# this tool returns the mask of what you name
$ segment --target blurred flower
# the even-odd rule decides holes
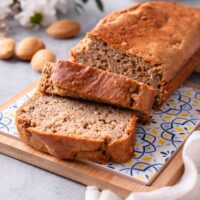
[[[1,10],[0,15],[0,19],[4,19],[5,18],[9,15],[11,11],[10,6],[13,2],[13,0],[3,0],[1,1],[0,2],[0,12]]]
[[[88,3],[90,1],[88,0],[0,0],[0,33],[3,32],[7,32],[9,26],[5,20],[6,17],[9,16],[14,17],[14,19],[18,21],[20,25],[27,27],[32,27],[47,26],[57,20],[57,16],[58,12],[61,12],[62,14],[66,14],[69,9],[71,2],[75,7],[75,11],[80,14],[80,11],[84,10],[84,4]],[[103,4],[101,0],[94,0],[101,11],[105,10]]]
[[[70,0],[50,0],[51,3],[53,7],[55,7],[57,11],[62,12],[60,13],[66,14],[69,8]]]
[[[18,20],[21,25],[26,27],[41,26],[39,25],[46,26],[47,26],[56,20],[56,11],[54,6],[47,0],[19,0],[21,6],[21,10],[23,10],[16,15],[15,14],[15,19]]]

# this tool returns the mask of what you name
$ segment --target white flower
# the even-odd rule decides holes
[[[0,3],[0,19],[3,19],[7,17],[11,12],[10,6],[13,2],[13,0],[1,0]]]
[[[52,6],[56,8],[56,10],[60,11],[61,13],[66,14],[69,8],[70,0],[50,0],[50,2],[52,5]]]
[[[55,9],[49,1],[45,0],[20,0],[20,3],[22,11],[15,16],[15,19],[18,20],[21,25],[26,27],[39,26],[37,25],[47,26],[56,20],[56,11]]]

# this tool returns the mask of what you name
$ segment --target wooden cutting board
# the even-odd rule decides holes
[[[151,185],[147,186],[137,183],[133,180],[127,178],[93,166],[87,163],[76,161],[65,161],[59,160],[51,156],[37,151],[22,143],[19,139],[2,132],[0,132],[0,153],[4,154],[22,161],[46,170],[59,175],[86,185],[95,185],[101,189],[109,189],[113,191],[122,197],[126,197],[131,192],[151,191],[158,188],[165,186],[173,185],[182,174],[184,168],[182,158],[182,147],[176,154]],[[6,109],[9,105],[13,103],[22,96],[31,90],[36,87],[36,82],[30,86],[22,91],[12,98],[5,103],[0,106],[0,110]],[[200,85],[195,84],[187,82],[186,85],[190,87],[200,89]]]

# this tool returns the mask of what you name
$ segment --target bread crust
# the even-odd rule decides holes
[[[200,48],[188,61],[184,66],[180,72],[181,73],[177,74],[176,78],[171,80],[169,83],[164,86],[162,94],[164,94],[161,97],[161,101],[163,102],[173,94],[179,86],[187,80],[187,79],[192,73],[200,64]]]
[[[68,61],[58,61],[55,65],[51,65],[47,63],[43,72],[43,76],[39,85],[39,91],[45,92],[62,96],[74,96],[74,94],[83,98],[93,100],[131,109],[135,110],[138,115],[143,122],[150,122],[150,113],[153,103],[155,94],[155,90],[147,85],[133,80],[125,76],[119,75],[101,70],[96,68],[88,67],[75,63]],[[54,88],[50,91],[44,85],[50,82],[50,79],[52,83]],[[49,80],[45,80],[48,78]],[[61,90],[57,89],[60,88]]]
[[[111,161],[118,163],[127,162],[133,155],[133,150],[135,142],[135,132],[137,117],[135,116],[132,117],[128,131],[120,138],[112,140],[109,138],[85,138],[74,134],[65,136],[60,134],[47,133],[41,132],[35,128],[30,126],[25,120],[20,118],[20,113],[23,112],[23,106],[27,105],[41,94],[37,94],[25,103],[17,110],[16,115],[16,126],[19,133],[20,138],[23,142],[36,149],[43,152],[48,153],[54,156],[59,159],[83,159],[88,160],[99,163],[105,163]]]
[[[196,56],[200,50],[200,9],[173,2],[158,2],[150,1],[152,2],[139,3],[127,9],[112,13],[100,21],[92,31],[87,34],[86,38],[101,40],[113,48],[124,54],[142,59],[151,69],[159,69],[162,73],[161,89],[159,95],[160,101],[154,103],[154,107],[159,108],[162,104],[189,76],[192,72],[200,63],[200,58],[196,57]],[[70,55],[70,59],[73,61],[77,61],[76,56],[76,52],[82,51],[83,47],[87,50],[87,44],[85,44],[83,39],[78,45],[71,50]]]
[[[195,8],[172,2],[153,2],[140,3],[121,11],[115,12],[102,19],[89,34],[89,36],[94,37],[94,36],[102,40],[111,46],[125,53],[143,58],[143,60],[152,64],[152,66],[156,65],[162,67],[164,74],[164,81],[168,82],[176,77],[181,70],[183,65],[189,60],[200,47],[200,9]]]

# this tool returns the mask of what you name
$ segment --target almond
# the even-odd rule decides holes
[[[13,57],[14,53],[15,45],[15,41],[11,38],[1,38],[0,41],[0,59],[11,59]]]
[[[33,56],[38,50],[46,48],[45,47],[45,45],[42,40],[39,39],[35,37],[28,37],[23,40],[22,40],[18,46],[16,53],[17,57],[22,60],[29,61],[31,60]]]
[[[32,67],[39,72],[42,72],[44,64],[46,63],[44,62],[51,61],[49,62],[54,62],[56,58],[55,54],[49,50],[45,49],[43,49],[38,51],[37,51],[32,58],[31,63]]]
[[[59,39],[64,39],[71,38],[77,36],[80,32],[80,27],[79,23],[76,22],[68,19],[62,19],[64,20],[60,20],[50,25],[46,30],[47,34],[48,34],[53,37]]]

